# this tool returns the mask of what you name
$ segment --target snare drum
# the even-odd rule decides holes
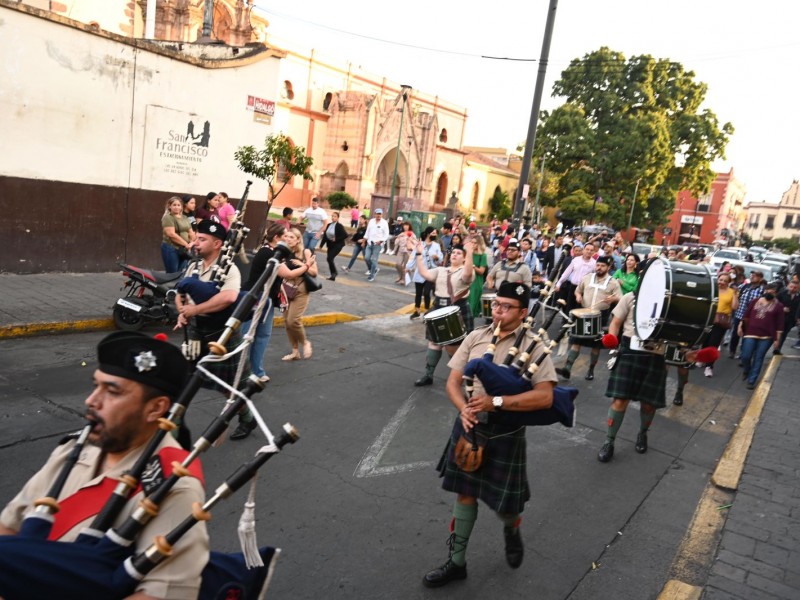
[[[496,294],[487,293],[481,296],[482,308],[482,316],[489,320],[493,319],[491,303],[496,300]]]
[[[426,313],[423,317],[426,329],[426,337],[435,344],[444,346],[456,343],[462,340],[466,335],[466,330],[460,310],[458,306],[447,306]]]
[[[716,280],[709,266],[705,264],[695,264],[678,261],[671,261],[658,257],[649,263],[642,274],[639,286],[636,292],[636,302],[634,312],[634,323],[637,335],[644,340],[661,340],[693,346],[699,343],[712,325],[718,299]]]
[[[596,310],[584,308],[574,309],[569,313],[576,322],[570,336],[579,339],[595,340],[600,338],[602,334],[601,316],[601,312]]]
[[[688,347],[670,343],[665,345],[664,354],[665,364],[681,367],[689,367],[691,363],[688,362],[685,357],[686,353],[689,349]]]

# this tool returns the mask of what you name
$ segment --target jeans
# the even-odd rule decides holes
[[[378,262],[381,251],[382,245],[381,243],[372,244],[368,243],[365,252],[365,260],[369,268],[369,275],[370,279],[374,278],[377,270]]]
[[[181,262],[177,250],[170,244],[162,242],[161,247],[161,254],[165,269],[167,273],[173,273],[179,271],[180,264]]]
[[[303,234],[303,243],[305,248],[313,251],[317,245],[319,240],[315,237],[317,233],[306,230]]]
[[[352,268],[357,258],[360,254],[364,252],[364,248],[358,243],[354,243],[351,258],[347,266],[348,271]],[[366,257],[364,259],[366,262]]]
[[[274,306],[271,299],[267,308],[264,313],[260,322],[257,326],[254,338],[249,350],[249,355],[250,363],[253,374],[259,377],[266,375],[263,364],[264,357],[272,334],[274,318]],[[241,331],[248,332],[252,324],[252,319],[242,324]]]
[[[749,384],[755,384],[760,374],[766,353],[773,344],[773,339],[767,339],[747,338],[742,338],[742,343],[741,362]]]

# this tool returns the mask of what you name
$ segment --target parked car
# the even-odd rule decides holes
[[[756,261],[760,261],[764,255],[768,253],[768,249],[762,246],[750,246],[747,250],[753,257]]]
[[[742,262],[744,259],[746,254],[746,250],[742,248],[744,253],[740,252],[738,248],[728,248],[724,249],[721,249],[712,254],[710,260],[710,264],[714,266],[715,269],[719,269],[722,264],[726,261],[731,262],[735,261]]]
[[[784,264],[788,266],[792,263],[792,257],[789,255],[773,252],[769,252],[764,254],[760,262],[775,262]]]

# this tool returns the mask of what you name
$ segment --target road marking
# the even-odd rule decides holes
[[[415,392],[404,402],[364,455],[355,470],[354,476],[359,478],[393,474],[432,467],[436,463],[432,461],[424,461],[386,466],[379,466],[380,460],[400,428],[410,414],[414,407]]]

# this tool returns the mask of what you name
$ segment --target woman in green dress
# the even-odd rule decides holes
[[[475,318],[482,315],[482,299],[485,277],[488,267],[488,263],[486,251],[486,244],[483,236],[479,233],[470,233],[468,239],[474,241],[475,247],[473,254],[473,265],[475,278],[470,286],[468,299],[470,307]]]
[[[629,292],[633,292],[637,289],[640,277],[639,272],[639,256],[635,253],[631,253],[627,255],[623,266],[614,273],[613,278],[619,280],[623,295]]]

